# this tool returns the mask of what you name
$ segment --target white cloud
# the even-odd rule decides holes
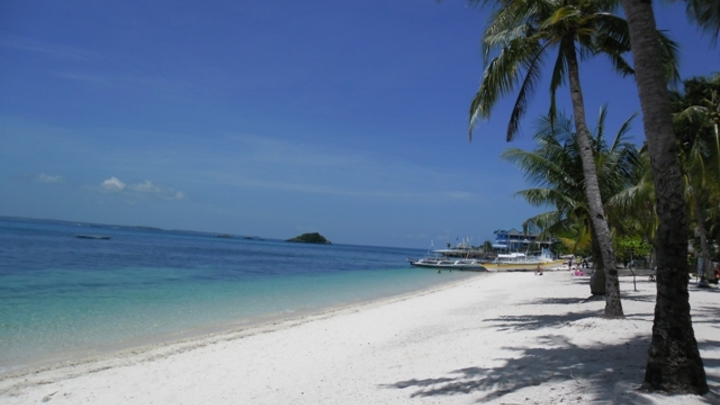
[[[112,177],[104,181],[101,185],[102,189],[107,192],[118,192],[122,191],[126,188],[126,184],[120,181],[117,177]]]
[[[58,175],[49,175],[45,173],[41,173],[41,174],[37,176],[36,181],[46,183],[57,183],[62,181],[62,177]]]
[[[177,191],[169,187],[164,187],[156,185],[149,180],[139,183],[126,184],[114,176],[102,182],[101,189],[106,192],[113,193],[121,193],[128,196],[132,195],[136,196],[143,195],[156,198],[161,198],[171,200],[181,200],[185,198],[185,194],[181,191]]]
[[[129,188],[135,191],[145,193],[160,193],[162,190],[151,182],[152,181],[147,180],[143,183],[141,183],[130,185]]]

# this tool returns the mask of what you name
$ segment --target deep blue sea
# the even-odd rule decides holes
[[[398,295],[473,276],[462,272],[437,272],[409,267],[405,258],[424,255],[424,250],[344,245],[315,245],[291,243],[277,240],[249,240],[238,237],[220,238],[212,234],[7,218],[0,217],[0,374],[36,365],[85,357],[127,348],[242,327],[275,319],[322,311],[332,307]],[[79,239],[76,234],[111,235],[109,240]]]

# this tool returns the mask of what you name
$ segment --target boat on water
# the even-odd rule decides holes
[[[561,259],[555,259],[548,250],[543,249],[539,255],[530,255],[520,252],[513,252],[505,254],[498,254],[496,260],[483,264],[487,269],[492,271],[513,270],[533,270],[539,267],[544,270],[554,268],[562,265],[564,261]]]
[[[75,236],[76,238],[85,239],[90,239],[107,240],[111,239],[111,236],[103,235],[83,234],[76,234]]]
[[[432,268],[442,270],[444,269],[449,270],[478,271],[489,271],[486,267],[476,259],[464,258],[456,258],[440,256],[429,256],[418,259],[407,258],[408,262],[413,266],[417,267]]]
[[[480,257],[476,256],[477,252],[472,248],[468,242],[464,241],[453,248],[449,246],[445,249],[431,250],[426,256],[419,259],[407,258],[407,261],[413,266],[418,267],[439,269],[471,271],[487,271],[488,269],[483,265],[483,261]]]
[[[563,259],[555,259],[548,249],[543,249],[539,255],[530,255],[520,252],[512,252],[503,254],[499,254],[492,260],[471,256],[468,250],[456,247],[452,249],[443,249],[433,250],[425,257],[418,259],[407,259],[412,266],[419,267],[443,269],[453,269],[471,271],[517,271],[534,270],[539,267],[544,270],[551,269],[563,265]],[[465,255],[460,254],[465,251]]]

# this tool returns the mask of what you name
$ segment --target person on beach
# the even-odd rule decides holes
[[[537,275],[542,276],[543,274],[541,267],[538,265],[535,271],[535,275]]]

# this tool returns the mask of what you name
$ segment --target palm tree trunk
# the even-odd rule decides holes
[[[602,259],[602,255],[594,229],[591,227],[592,241],[592,246],[594,269],[590,281],[591,295],[605,295],[606,291],[605,282],[606,284],[605,267]]]
[[[600,249],[605,271],[605,290],[606,304],[604,314],[605,318],[620,318],[624,317],[619,291],[619,281],[609,227],[607,223],[602,202],[589,129],[586,123],[583,97],[579,77],[579,69],[573,41],[566,41],[562,44],[563,51],[567,58],[571,97],[577,134],[577,140],[584,171],[585,186],[591,218]]]
[[[691,322],[688,290],[687,245],[687,221],[683,196],[683,185],[675,138],[672,127],[670,101],[663,64],[659,57],[660,53],[652,2],[645,0],[621,0],[629,26],[631,44],[645,130],[656,192],[656,209],[659,220],[657,235],[657,294],[652,338],[643,387],[649,390],[657,390],[681,394],[702,394],[708,391],[706,377]]]

